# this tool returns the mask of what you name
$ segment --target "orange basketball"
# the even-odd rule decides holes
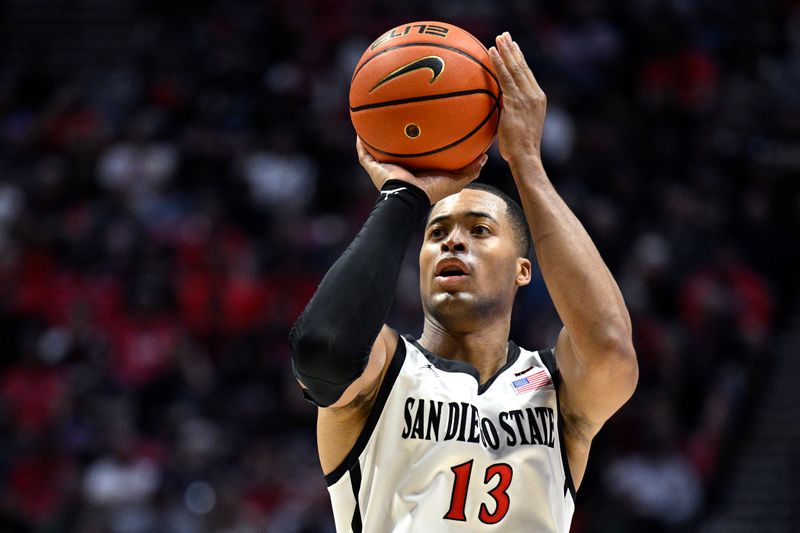
[[[451,24],[429,21],[423,21],[400,25],[383,34],[368,47],[356,66],[351,83],[349,98],[351,120],[366,148],[378,161],[397,164],[413,169],[432,169],[455,170],[467,165],[487,150],[495,136],[499,117],[500,87],[490,62],[487,49],[471,34]]]

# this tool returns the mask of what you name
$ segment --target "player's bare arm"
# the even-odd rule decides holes
[[[555,351],[562,380],[558,393],[565,424],[565,440],[574,484],[578,486],[584,474],[591,441],[608,418],[631,397],[638,379],[638,367],[632,342],[630,318],[618,286],[583,226],[555,190],[542,165],[540,145],[546,108],[546,99],[518,46],[507,32],[499,36],[489,53],[503,90],[503,110],[498,131],[500,152],[511,168],[529,224],[543,278],[564,326],[558,338]]]
[[[477,177],[486,160],[485,154],[462,170],[455,172],[425,172],[413,174],[396,165],[378,163],[363,147],[357,138],[359,160],[380,193],[376,208],[359,236],[331,269],[296,325],[292,335],[295,370],[298,380],[308,396],[319,406],[317,431],[319,452],[323,471],[328,473],[339,465],[353,446],[364,425],[398,342],[397,334],[383,322],[388,312],[395,289],[396,273],[409,239],[398,232],[398,215],[408,234],[418,229],[413,220],[396,213],[388,219],[382,202],[415,201],[419,204],[422,193],[426,208],[446,196],[456,193]],[[393,238],[396,242],[381,242],[383,236]],[[413,188],[418,198],[406,198]],[[376,336],[363,336],[368,331],[378,331]],[[374,279],[376,273],[386,279]],[[394,268],[394,275],[385,275]],[[363,351],[367,357],[357,355]]]

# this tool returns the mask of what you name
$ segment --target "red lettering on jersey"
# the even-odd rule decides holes
[[[448,513],[442,518],[451,520],[466,521],[465,511],[466,501],[473,462],[474,460],[469,461],[450,468],[455,475],[455,480],[451,497],[451,501]]]
[[[495,476],[500,476],[497,485],[487,493],[495,500],[495,509],[491,512],[485,503],[481,504],[478,517],[482,522],[490,525],[500,522],[508,513],[510,506],[510,497],[507,492],[513,477],[513,470],[511,466],[505,463],[489,465],[485,472],[484,483],[488,484]],[[472,468],[474,459],[450,468],[455,476],[449,509],[443,518],[451,520],[466,521],[465,508]]]
[[[483,523],[490,524],[495,524],[505,517],[510,507],[510,498],[506,491],[509,487],[511,483],[513,475],[513,470],[510,465],[503,463],[492,465],[486,469],[484,483],[488,484],[491,479],[497,475],[499,478],[498,484],[488,494],[495,500],[496,504],[494,512],[489,512],[486,504],[482,502],[479,513],[479,518]]]

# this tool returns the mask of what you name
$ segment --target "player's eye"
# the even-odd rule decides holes
[[[490,232],[490,230],[487,226],[483,225],[476,225],[475,227],[474,225],[472,232],[477,235],[488,235]]]
[[[444,232],[442,228],[438,227],[435,227],[430,230],[429,236],[433,239],[437,239],[440,238],[444,236]]]

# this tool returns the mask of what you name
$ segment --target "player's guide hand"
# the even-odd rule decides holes
[[[502,109],[498,129],[498,141],[501,155],[512,167],[525,162],[533,162],[540,163],[540,147],[546,108],[546,97],[527,64],[518,44],[513,40],[507,31],[496,37],[496,46],[489,48],[489,55],[499,80],[502,91]]]
[[[385,182],[391,179],[398,180],[410,183],[422,189],[427,195],[432,205],[445,197],[459,192],[468,184],[478,178],[481,170],[489,157],[484,153],[470,164],[462,169],[453,172],[441,171],[424,171],[413,174],[401,166],[393,164],[381,163],[371,156],[364,147],[360,138],[356,136],[356,146],[360,163],[369,175],[376,188],[380,190]]]

